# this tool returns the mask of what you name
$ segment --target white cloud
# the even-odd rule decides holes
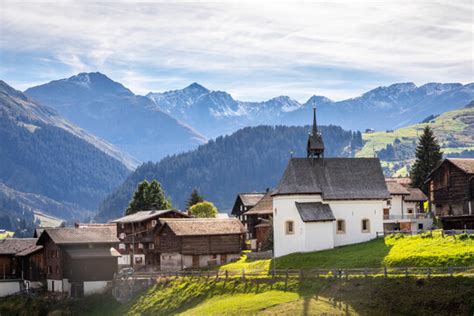
[[[175,83],[193,81],[192,76],[197,73],[225,89],[229,85],[237,95],[252,97],[257,91],[256,86],[281,88],[290,95],[301,98],[312,91],[302,90],[319,85],[319,89],[336,98],[352,91],[360,91],[367,83],[363,77],[346,79],[356,87],[343,89],[326,84],[324,80],[331,81],[330,74],[324,73],[329,78],[320,78],[319,68],[374,73],[387,77],[423,83],[429,81],[471,81],[473,76],[473,45],[472,22],[473,10],[471,1],[396,1],[266,2],[129,2],[74,2],[46,3],[17,2],[4,0],[1,4],[1,37],[2,49],[41,52],[52,55],[74,72],[99,69],[116,73],[134,89],[142,92],[156,87],[155,75],[165,81],[164,88]],[[262,77],[261,72],[280,75]],[[174,79],[165,79],[162,70]],[[229,82],[219,82],[216,78],[224,78]],[[293,82],[285,82],[286,74]],[[138,71],[145,68],[149,70],[145,73]],[[238,78],[246,78],[247,84]]]

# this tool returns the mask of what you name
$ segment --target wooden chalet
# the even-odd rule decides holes
[[[160,267],[160,252],[157,240],[158,232],[161,226],[160,218],[188,218],[189,216],[185,213],[174,210],[151,210],[149,211],[142,211],[111,221],[117,228],[117,235],[120,240],[118,249],[122,256],[119,260],[119,266],[132,266],[135,268],[151,269]]]
[[[266,238],[266,233],[269,228],[269,222],[271,220],[273,213],[273,199],[271,195],[271,192],[267,191],[263,198],[253,207],[249,210],[243,213],[246,218],[247,239],[251,240],[255,240],[256,245],[251,245],[253,249],[259,249],[261,244]],[[258,234],[258,229],[260,231]]]
[[[35,238],[6,238],[1,240],[0,241],[0,279],[18,279],[22,277],[22,273],[20,263],[18,259],[17,254],[18,254],[25,250],[33,247],[36,245],[37,239]]]
[[[105,290],[117,271],[117,258],[121,256],[116,249],[119,242],[115,225],[101,225],[103,226],[85,227],[46,228],[41,234],[36,245],[43,246],[46,271],[46,281],[48,291],[64,293],[76,297],[101,292]]]
[[[234,218],[226,219],[194,218],[188,219],[161,219],[162,226],[159,232],[159,237],[161,256],[160,266],[162,270],[173,271],[185,269],[204,267],[212,265],[224,264],[231,261],[239,258],[245,239],[245,228],[239,220]]]
[[[264,197],[265,193],[239,193],[237,196],[232,209],[231,214],[232,215],[238,218],[243,222],[245,221],[244,218],[243,213],[244,213],[249,210],[253,207]]]
[[[462,158],[446,158],[439,167],[432,171],[427,180],[429,184],[429,197],[432,204],[434,204],[434,211],[436,216],[440,217],[444,229],[474,229],[474,159]]]

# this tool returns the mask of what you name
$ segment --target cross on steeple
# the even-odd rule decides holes
[[[324,145],[321,134],[319,133],[317,128],[316,111],[316,106],[314,100],[313,101],[313,122],[312,133],[309,135],[307,145],[307,157],[310,158],[323,158],[324,156]]]

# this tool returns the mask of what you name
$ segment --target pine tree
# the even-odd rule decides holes
[[[193,189],[193,191],[191,193],[189,198],[186,203],[186,209],[188,209],[192,206],[198,203],[200,203],[204,201],[203,197],[201,196],[197,190],[198,189]]]
[[[169,209],[172,207],[171,202],[165,195],[160,183],[156,180],[154,180],[150,183],[146,179],[138,184],[137,188],[133,195],[132,200],[130,201],[125,213],[128,215],[135,213],[139,211],[149,210],[156,209],[158,210]]]
[[[431,128],[427,125],[424,129],[423,134],[419,138],[418,144],[416,150],[416,158],[411,170],[412,187],[420,188],[423,192],[428,193],[428,189],[427,184],[424,183],[429,173],[441,163],[442,159],[442,153],[438,141],[435,137]]]

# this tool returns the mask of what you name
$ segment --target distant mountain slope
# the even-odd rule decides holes
[[[435,135],[438,139],[445,155],[453,157],[474,157],[474,107],[468,106],[458,110],[449,111],[429,120],[425,123],[421,123],[398,129],[391,132],[380,132],[363,134],[365,145],[356,155],[360,157],[371,157],[375,154],[382,160],[382,164],[387,175],[406,175],[414,159],[416,144],[418,137],[427,123],[433,128]]]
[[[156,161],[167,155],[191,149],[205,142],[205,138],[187,126],[179,122],[157,108],[149,98],[135,95],[128,89],[100,73],[81,73],[70,78],[50,82],[46,84],[27,89],[25,93],[41,103],[55,108],[66,118],[87,131],[104,139],[142,161]]]
[[[209,90],[199,84],[195,83],[183,89],[159,93],[149,93],[147,96],[154,101],[159,108],[182,121],[191,125],[208,136],[213,137],[221,134],[230,133],[241,127],[265,124],[302,125],[308,122],[306,118],[310,115],[313,103],[318,106],[318,112],[321,124],[333,124],[354,130],[364,130],[369,127],[378,130],[392,129],[416,123],[431,114],[438,114],[461,107],[474,98],[474,83],[464,85],[457,83],[450,84],[430,83],[418,87],[412,83],[399,83],[384,87],[378,87],[356,98],[335,102],[322,96],[313,96],[306,102],[302,104],[286,96],[280,96],[264,102],[244,102],[235,100],[226,92]]]
[[[25,95],[0,80],[0,183],[0,194],[14,200],[24,208],[32,210],[37,209],[45,213],[51,213],[62,218],[71,219],[85,216],[82,211],[86,209],[93,210],[104,197],[129,174],[129,170],[120,161],[105,153],[110,149],[116,150],[110,145],[87,134],[62,118],[52,109],[34,102]],[[100,150],[96,146],[103,145],[109,147],[105,150]],[[89,140],[94,140],[94,144],[90,144]],[[8,212],[7,208],[0,211]],[[56,202],[62,204],[54,206]]]
[[[161,182],[167,194],[169,194],[175,207],[185,208],[185,201],[193,188],[198,188],[205,198],[215,203],[221,211],[230,209],[238,192],[262,191],[269,187],[275,187],[281,176],[290,156],[290,151],[294,149],[294,156],[304,156],[306,152],[306,144],[309,127],[260,126],[244,128],[229,136],[219,137],[193,151],[186,153],[166,158],[158,163],[147,163],[139,167],[100,205],[96,220],[105,220],[121,216],[128,203],[137,184],[145,179],[156,179]],[[326,156],[349,156],[354,147],[362,142],[361,133],[354,133],[335,126],[322,126],[322,132],[326,147]]]

